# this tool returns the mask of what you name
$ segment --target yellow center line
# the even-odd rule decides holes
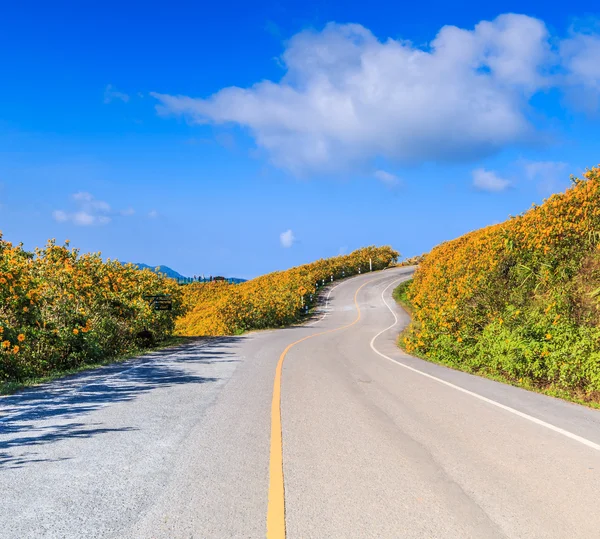
[[[361,312],[357,300],[358,293],[364,286],[373,281],[371,280],[362,284],[355,292],[354,301],[357,311],[357,317],[353,322],[341,327],[313,334],[300,339],[288,345],[282,353],[277,363],[275,376],[271,412],[271,434],[268,501],[266,539],[285,539],[286,535],[285,516],[285,504],[282,437],[281,412],[281,380],[283,361],[291,348],[304,341],[314,337],[346,329],[356,324],[361,319]]]

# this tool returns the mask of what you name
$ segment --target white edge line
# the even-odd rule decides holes
[[[375,335],[370,342],[370,346],[375,353],[384,358],[400,366],[425,377],[431,379],[449,387],[504,410],[562,435],[598,451],[600,451],[600,445],[578,435],[544,421],[498,402],[429,374],[391,358],[377,350],[374,345],[375,340],[381,335],[395,326],[398,322],[398,318],[384,297],[384,293],[394,284],[403,280],[399,279],[390,283],[381,293],[381,298],[394,317],[394,323],[389,326]]]
[[[326,297],[325,312],[322,317],[321,317],[315,321],[312,322],[304,325],[304,327],[311,326],[325,319],[328,313],[326,310],[328,307],[330,296],[332,291],[339,286],[349,281],[352,277],[350,277],[343,280],[330,289]],[[360,275],[361,274],[358,274],[353,277],[356,277]],[[367,275],[367,273],[363,274],[361,275]]]
[[[328,307],[330,296],[332,291],[343,283],[344,282],[340,282],[330,289],[326,297],[325,309],[324,307],[325,312],[322,317],[321,317],[315,321],[312,322],[305,325],[305,327],[311,326],[325,319],[328,313],[327,309]]]

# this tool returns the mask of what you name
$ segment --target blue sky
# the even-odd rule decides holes
[[[591,3],[577,0],[567,3],[527,2],[452,3],[344,2],[170,2],[14,2],[4,7],[0,25],[1,68],[4,82],[0,87],[0,229],[8,240],[33,248],[51,238],[122,260],[168,265],[182,273],[249,277],[373,244],[390,244],[408,257],[470,230],[503,220],[569,185],[568,177],[600,162],[597,129],[600,100],[600,25]]]

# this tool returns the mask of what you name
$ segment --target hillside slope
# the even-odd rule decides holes
[[[138,267],[140,269],[148,269],[156,273],[163,274],[170,278],[182,280],[187,278],[171,268],[167,266],[162,265],[156,266],[151,266],[146,264],[140,263],[134,263],[133,265]]]
[[[407,295],[414,308],[414,321],[403,342],[407,350],[465,370],[500,376],[514,381],[569,394],[585,401],[600,401],[600,167],[586,171],[583,179],[572,178],[573,186],[564,193],[553,195],[541,205],[503,223],[475,231],[434,248],[421,263]]]
[[[389,246],[379,247],[360,248],[348,255],[325,259],[286,270],[265,275],[237,285],[226,282],[193,283],[184,287],[184,305],[188,313],[177,321],[177,332],[182,335],[192,336],[236,334],[247,330],[284,326],[297,320],[312,306],[316,303],[318,288],[331,280],[346,277],[369,270],[371,263],[373,270],[383,269],[396,262],[399,254]]]

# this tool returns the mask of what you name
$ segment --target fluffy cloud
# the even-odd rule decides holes
[[[108,84],[105,89],[104,94],[104,103],[107,104],[115,100],[120,100],[124,102],[128,102],[130,98],[129,99],[129,95],[122,92],[116,90],[112,84]]]
[[[560,47],[561,60],[566,72],[564,84],[567,88],[569,101],[579,108],[592,112],[600,110],[600,35],[587,33],[574,33],[572,37],[561,42]]]
[[[511,185],[509,181],[498,176],[495,172],[486,170],[482,168],[473,171],[473,186],[478,190],[490,192],[501,192],[508,188]]]
[[[377,170],[374,174],[375,178],[387,185],[391,187],[396,186],[400,184],[400,179],[395,175],[386,171],[382,170]]]
[[[96,199],[93,195],[87,192],[78,192],[71,196],[75,209],[70,212],[62,210],[55,210],[52,215],[56,222],[71,222],[76,225],[80,226],[103,225],[111,223],[113,213],[123,216],[131,216],[136,212],[131,208],[118,212],[113,212],[110,205],[104,201]]]
[[[205,99],[151,93],[159,102],[159,114],[180,114],[197,123],[238,124],[248,129],[259,147],[266,151],[273,163],[296,173],[338,170],[379,156],[406,162],[470,160],[490,155],[509,145],[531,142],[537,134],[529,120],[529,100],[536,92],[558,86],[583,90],[590,107],[597,103],[600,92],[600,37],[594,34],[575,34],[562,42],[551,37],[543,21],[523,15],[504,14],[491,21],[482,21],[471,30],[450,26],[443,27],[428,47],[420,48],[406,41],[390,39],[381,41],[362,25],[329,23],[321,32],[306,30],[292,37],[280,60],[286,71],[280,82],[261,81],[248,88],[231,87],[223,89]]]
[[[537,92],[559,85],[584,85],[598,93],[600,54],[597,37],[576,35],[555,47],[543,21],[523,15],[504,14],[491,21],[482,21],[471,30],[450,26],[443,27],[428,47],[420,48],[406,41],[390,39],[381,41],[362,25],[329,23],[321,32],[306,30],[292,37],[280,60],[286,71],[280,82],[261,81],[248,88],[228,87],[204,99],[153,93],[159,114],[185,115],[192,123],[237,124],[248,129],[259,147],[266,151],[274,164],[295,172],[339,170],[378,156],[408,162],[469,160],[492,154],[509,145],[533,141],[536,133],[528,118],[530,98]]]
[[[291,248],[294,243],[296,239],[291,229],[289,229],[286,231],[281,233],[280,236],[280,242],[282,247],[287,248]]]
[[[558,190],[561,183],[566,184],[568,179],[568,164],[564,162],[544,161],[536,162],[525,162],[523,166],[526,178],[531,181],[535,181],[540,192],[547,194],[553,193]]]

